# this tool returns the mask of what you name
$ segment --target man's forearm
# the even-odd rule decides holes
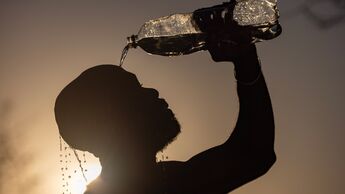
[[[271,102],[269,94],[263,74],[262,74],[260,65],[256,53],[257,52],[252,52],[244,58],[234,61],[237,81],[237,90],[239,99],[240,107],[238,119],[235,129],[228,141],[239,145],[244,150],[246,149],[254,154],[267,154],[274,153],[273,149],[274,139],[274,120]]]

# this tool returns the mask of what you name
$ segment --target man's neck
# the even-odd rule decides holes
[[[135,154],[133,157],[119,158],[109,157],[100,161],[102,166],[102,171],[101,175],[102,179],[106,180],[125,179],[133,180],[140,179],[145,176],[149,173],[153,173],[156,164],[156,160],[155,157],[135,157]]]

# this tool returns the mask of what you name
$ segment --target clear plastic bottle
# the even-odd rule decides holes
[[[175,14],[148,21],[140,29],[137,35],[128,36],[128,47],[133,48],[140,47],[148,53],[166,56],[172,56],[188,54],[202,50],[206,50],[206,40],[209,32],[207,22],[205,25],[202,20],[205,15],[211,19],[217,14],[221,16],[224,21],[224,25],[220,25],[221,29],[214,29],[226,33],[231,32],[232,28],[241,29],[236,33],[241,33],[248,34],[247,40],[242,41],[229,38],[229,41],[235,43],[247,43],[249,44],[266,40],[272,39],[280,35],[281,31],[281,27],[278,21],[279,15],[276,0],[231,0],[231,1],[213,7],[200,9],[193,12],[194,13]]]

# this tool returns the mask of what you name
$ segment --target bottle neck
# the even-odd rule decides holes
[[[138,45],[138,36],[137,35],[133,35],[129,37],[127,37],[127,41],[129,48],[136,48]]]

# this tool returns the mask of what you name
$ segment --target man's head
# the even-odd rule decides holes
[[[170,143],[177,135],[180,131],[180,127],[177,121],[165,100],[158,98],[159,94],[156,90],[142,87],[135,75],[126,71],[120,67],[113,65],[99,65],[85,71],[63,89],[56,100],[55,107],[55,115],[61,137],[71,146],[77,149],[89,151],[100,157],[112,152],[117,153],[131,153],[139,150],[145,152],[154,154]]]

